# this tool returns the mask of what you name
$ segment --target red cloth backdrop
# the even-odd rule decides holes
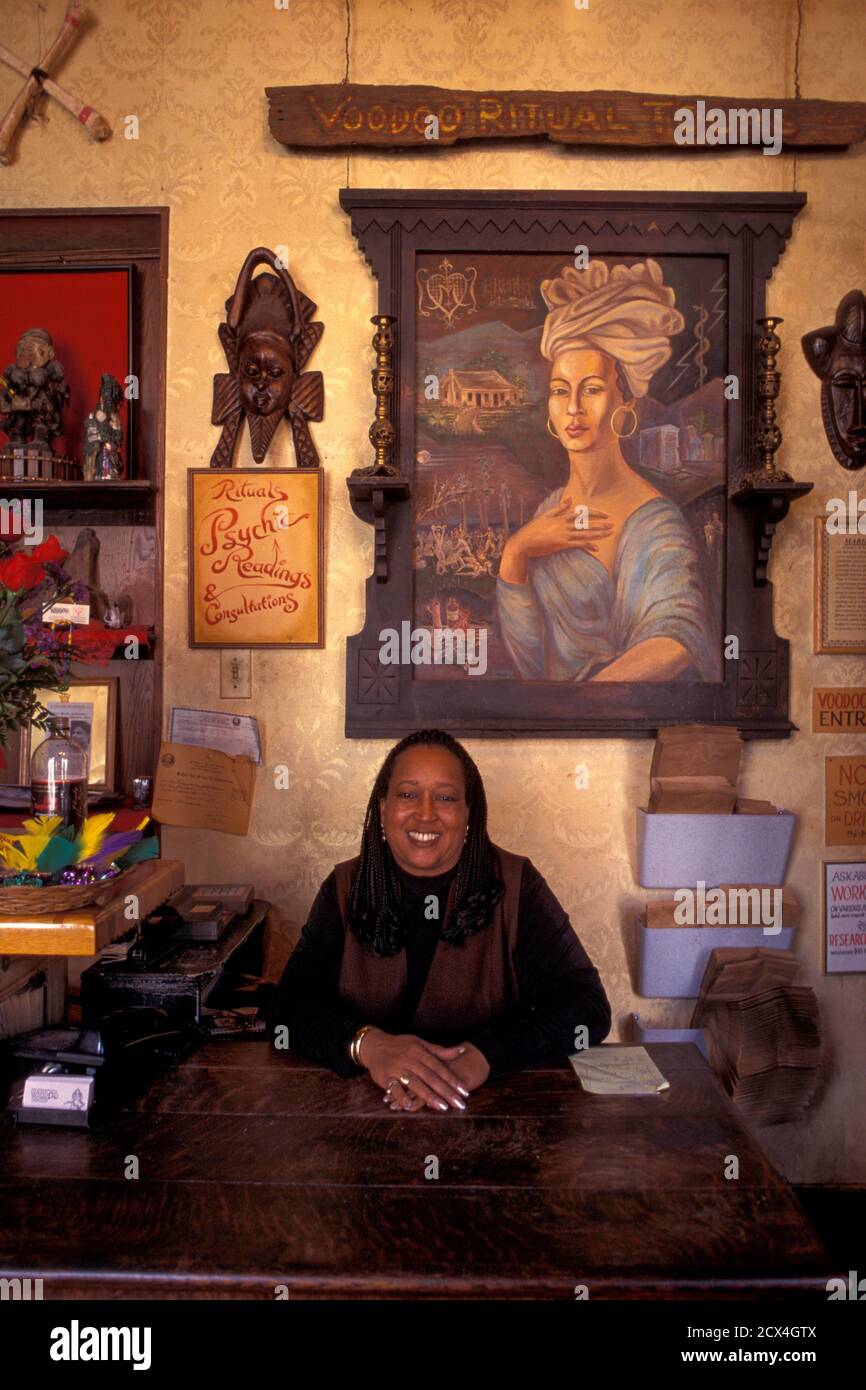
[[[53,271],[3,271],[0,278],[0,372],[14,363],[16,342],[27,328],[42,327],[52,336],[55,354],[63,367],[70,392],[69,403],[63,415],[66,433],[54,441],[54,450],[82,462],[84,419],[97,403],[102,373],[112,373],[123,388],[131,367],[129,360],[129,270],[122,269],[94,270],[73,269]],[[125,435],[123,451],[124,476],[128,475],[127,445],[129,422],[129,402],[124,398],[120,411]]]

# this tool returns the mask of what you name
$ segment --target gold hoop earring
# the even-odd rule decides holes
[[[637,429],[638,419],[635,409],[630,405],[621,405],[616,407],[611,414],[610,421],[611,429],[617,438],[627,438],[634,434]],[[616,427],[614,422],[616,414],[620,411],[630,412],[633,419],[633,424],[631,429],[626,431],[620,432]]]
[[[548,415],[547,422],[547,429],[549,434],[553,437],[558,439],[559,437],[555,429],[552,427],[552,423]]]

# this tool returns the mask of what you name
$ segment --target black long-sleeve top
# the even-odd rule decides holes
[[[575,1052],[575,1028],[587,1026],[590,1046],[601,1043],[611,1029],[611,1011],[601,979],[571,926],[570,919],[538,871],[527,859],[522,873],[514,962],[520,997],[520,1007],[456,1040],[430,1036],[427,1042],[471,1042],[486,1056],[492,1077],[561,1058]],[[333,871],[321,886],[299,941],[285,968],[270,1009],[271,1023],[289,1026],[289,1047],[344,1076],[355,1076],[364,1071],[349,1060],[348,1043],[361,1025],[375,1020],[362,1017],[340,1000],[337,991],[343,952],[344,933]],[[427,919],[425,904],[433,894],[444,907],[457,866],[442,876],[414,876],[395,866],[406,914],[407,979],[404,994],[396,1012],[385,1022],[375,1021],[388,1033],[412,1032],[411,1022],[426,980],[439,937],[441,922]]]

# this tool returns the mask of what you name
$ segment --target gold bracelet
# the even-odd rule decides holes
[[[361,1027],[352,1038],[349,1047],[350,1058],[356,1066],[363,1066],[360,1060],[359,1051],[360,1043],[366,1033],[371,1030],[374,1026],[369,1024]]]
[[[371,1025],[364,1025],[354,1036],[350,1045],[350,1055],[352,1060],[356,1066],[361,1066],[359,1051],[361,1041],[366,1032],[373,1026]]]

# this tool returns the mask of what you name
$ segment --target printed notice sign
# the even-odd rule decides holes
[[[866,862],[824,862],[824,885],[825,973],[866,973]]]
[[[830,845],[855,845],[866,844],[866,757],[854,757],[834,756],[825,758],[826,822],[825,844]]]
[[[812,688],[812,733],[840,733],[857,732],[866,733],[866,687],[848,687]]]

